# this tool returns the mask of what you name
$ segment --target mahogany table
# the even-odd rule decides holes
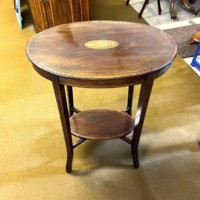
[[[196,0],[189,0],[189,3],[188,0],[179,0],[180,2],[180,3],[185,10],[195,15],[195,16],[199,14],[200,10],[200,8],[194,7],[190,4],[192,4],[196,2]],[[176,19],[177,17],[176,13],[174,8],[176,0],[170,0],[170,9],[171,19]]]
[[[177,51],[177,46],[173,38],[166,33],[150,26],[146,25],[128,22],[100,21],[91,21],[89,22],[79,22],[60,25],[46,30],[38,34],[29,41],[26,48],[27,56],[33,65],[34,69],[42,76],[52,81],[63,130],[67,151],[67,159],[66,170],[69,174],[72,169],[73,149],[86,140],[91,139],[112,139],[119,138],[131,145],[134,168],[139,168],[138,149],[139,141],[148,104],[153,84],[155,79],[161,76],[168,70],[176,55]],[[123,112],[103,109],[93,109],[80,112],[74,105],[73,98],[73,87],[96,88],[106,88],[125,87],[128,86],[128,94],[127,107]],[[141,85],[136,114],[134,122],[131,116],[134,85]],[[79,138],[78,142],[73,143],[72,135]],[[126,136],[133,131],[132,139]],[[66,85],[67,96],[65,91]]]

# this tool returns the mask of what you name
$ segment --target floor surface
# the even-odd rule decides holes
[[[170,11],[169,0],[161,0],[161,4],[162,12],[159,16],[158,11],[157,0],[149,0],[149,4],[146,7],[143,13],[142,17],[151,25],[163,30],[164,29],[168,29],[195,24],[200,24],[200,13],[196,16],[195,16],[191,13],[187,12],[181,5],[179,0],[175,0],[175,11],[177,15],[177,19],[175,20],[171,20]],[[137,12],[141,12],[140,11],[144,2],[143,0],[131,0],[130,4]],[[200,1],[198,0],[191,6],[198,7],[200,7]]]
[[[1,73],[0,84],[0,193],[0,200],[94,200],[199,200],[200,192],[200,149],[199,145],[200,137],[200,125],[199,121],[200,113],[200,82],[198,77],[178,55],[169,71],[164,75],[155,81],[146,117],[139,147],[140,163],[140,168],[136,170],[132,168],[132,163],[130,147],[120,140],[96,141],[89,141],[83,144],[75,150],[72,174],[65,174],[66,151],[60,121],[51,83],[35,72],[25,53],[25,48],[29,39],[35,35],[32,26],[27,26],[20,31],[13,8],[13,0],[1,1],[0,12],[0,22],[1,26],[0,33],[0,69]],[[127,88],[92,90],[94,89],[81,89],[75,88],[75,102],[78,108],[82,110],[90,108],[107,108],[119,110],[123,109],[126,104]],[[103,19],[109,19],[112,12],[112,19],[117,18],[119,13],[119,8],[126,9],[122,0],[91,0],[93,18]],[[137,21],[136,12],[132,11],[128,18]],[[137,97],[139,87],[135,88],[135,97]],[[123,16],[124,21],[128,19]]]
[[[162,14],[158,16],[157,4],[157,0],[150,0],[143,13],[143,17],[150,25],[158,28],[162,30],[176,28],[178,27],[191,25],[196,24],[200,24],[200,13],[196,16],[188,12],[181,6],[180,1],[176,1],[175,6],[175,10],[177,14],[177,19],[175,20],[171,20],[169,2],[169,0],[162,0],[161,2]],[[143,0],[131,0],[130,4],[137,12],[141,12],[140,11],[144,2]],[[184,59],[184,60],[193,71],[199,76],[200,76],[200,71],[196,68],[192,66],[191,65],[192,57],[191,57]],[[192,6],[196,7],[200,7],[200,1],[197,0]],[[200,56],[198,56],[198,59],[200,63]]]

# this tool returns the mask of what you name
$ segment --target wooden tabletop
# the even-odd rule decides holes
[[[103,21],[88,21],[86,22],[79,22],[60,25],[46,30],[38,34],[29,41],[26,50],[29,60],[38,68],[46,72],[60,76],[65,78],[85,80],[104,80],[121,79],[129,77],[134,77],[155,72],[170,65],[175,57],[177,52],[177,47],[173,38],[166,33],[151,26],[129,22]]]

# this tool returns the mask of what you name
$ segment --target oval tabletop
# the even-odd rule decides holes
[[[127,22],[103,21],[89,21],[85,22],[79,22],[60,25],[46,30],[38,34],[29,41],[26,50],[29,60],[37,67],[49,73],[72,79],[100,80],[111,79],[118,79],[138,76],[155,72],[170,65],[177,53],[177,46],[173,38],[166,33],[160,30],[150,26],[137,23]]]

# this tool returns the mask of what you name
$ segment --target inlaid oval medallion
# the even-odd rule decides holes
[[[85,45],[87,48],[98,49],[105,49],[114,48],[118,46],[119,44],[118,42],[111,40],[92,40],[87,42],[86,41]]]

